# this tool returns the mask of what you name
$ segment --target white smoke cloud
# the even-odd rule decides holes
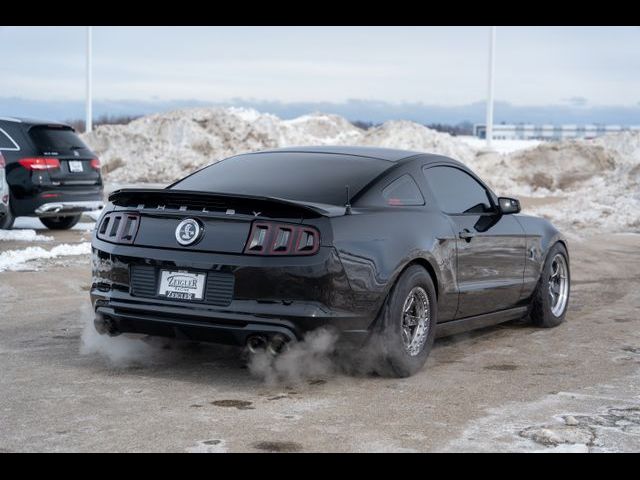
[[[261,351],[251,356],[249,360],[249,370],[253,375],[262,379],[268,384],[289,383],[299,383],[306,379],[330,375],[336,371],[336,366],[332,358],[338,336],[334,331],[323,329],[318,329],[307,334],[302,341],[291,344],[287,350],[275,357],[265,351]]]
[[[158,337],[149,337],[122,335],[112,337],[108,335],[100,335],[93,326],[93,320],[90,316],[85,325],[81,338],[80,354],[85,355],[98,355],[106,359],[110,366],[118,368],[125,368],[133,366],[149,366],[159,363],[172,355],[172,340]]]

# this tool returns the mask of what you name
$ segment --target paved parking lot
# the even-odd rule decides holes
[[[125,349],[117,366],[98,351],[100,343],[89,353],[81,354],[81,334],[92,313],[88,298],[90,271],[87,256],[72,256],[28,263],[26,271],[0,271],[0,451],[180,451],[203,452],[246,451],[442,451],[469,450],[640,451],[640,235],[612,235],[571,242],[573,287],[567,322],[555,330],[540,330],[515,322],[437,341],[425,368],[415,377],[399,380],[372,376],[325,373],[272,385],[249,374],[235,349],[171,342],[138,342],[149,361]],[[0,251],[87,241],[88,232],[80,230],[60,233],[40,232],[56,238],[47,244],[1,241]]]

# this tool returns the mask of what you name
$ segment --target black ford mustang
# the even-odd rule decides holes
[[[565,238],[546,220],[519,214],[518,200],[496,196],[473,172],[457,161],[442,156],[397,150],[353,147],[309,147],[244,154],[210,165],[163,189],[127,189],[113,192],[94,233],[92,301],[96,312],[95,327],[101,333],[132,332],[242,345],[253,351],[264,347],[275,353],[317,327],[334,327],[349,344],[363,345],[373,337],[390,372],[399,376],[412,375],[424,364],[435,337],[528,316],[535,325],[549,328],[563,322],[569,298],[569,258]]]

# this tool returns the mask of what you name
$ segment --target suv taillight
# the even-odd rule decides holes
[[[91,168],[98,170],[100,170],[101,166],[100,160],[97,158],[95,158],[91,160],[90,164]]]
[[[245,254],[262,255],[311,255],[316,253],[320,246],[320,232],[314,227],[271,222],[254,222],[244,250]]]
[[[102,240],[122,244],[132,244],[137,233],[140,221],[140,215],[136,213],[120,212],[112,212],[104,215],[97,230],[97,237]]]
[[[39,157],[35,158],[24,158],[19,160],[19,164],[28,170],[44,170],[60,168],[60,161],[56,158],[42,158]]]

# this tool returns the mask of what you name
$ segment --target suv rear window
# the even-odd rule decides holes
[[[31,129],[29,133],[37,149],[44,152],[51,151],[68,151],[88,148],[73,130],[69,128],[64,128],[43,126],[43,127],[38,126]]]

